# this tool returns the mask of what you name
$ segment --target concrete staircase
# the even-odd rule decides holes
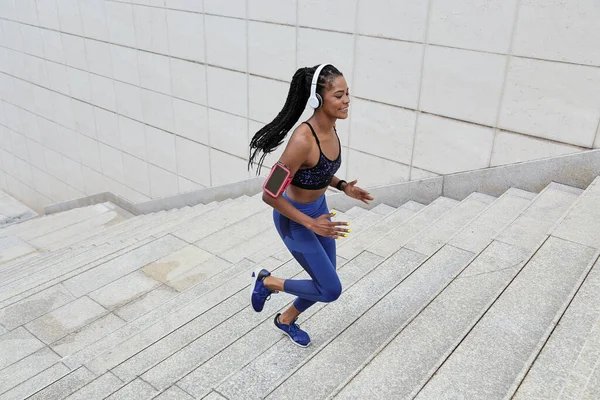
[[[338,242],[338,268],[344,291],[337,302],[315,305],[302,315],[300,325],[311,334],[312,346],[300,349],[274,329],[272,317],[294,300],[287,294],[274,294],[262,313],[254,313],[248,302],[249,273],[259,264],[282,278],[308,278],[277,237],[269,208],[257,195],[134,217],[109,202],[43,217],[0,229],[0,399],[163,399],[437,399],[599,399],[600,389],[600,177],[585,190],[552,183],[538,194],[511,188],[498,198],[475,192],[460,202],[443,196],[426,205],[410,201],[397,208],[381,204],[369,210],[358,207],[337,214],[336,220],[351,221],[352,235]]]

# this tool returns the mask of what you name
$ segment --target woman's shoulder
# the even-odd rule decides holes
[[[292,134],[290,138],[290,143],[294,143],[300,145],[306,145],[304,146],[310,145],[315,140],[312,138],[312,134],[307,124],[303,123],[296,127]]]

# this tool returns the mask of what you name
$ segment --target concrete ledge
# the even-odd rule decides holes
[[[66,211],[77,208],[84,207],[109,201],[115,203],[117,196],[110,192],[103,192],[81,198],[45,206],[44,211],[46,215]],[[130,212],[132,208],[132,204],[123,199],[126,204],[120,204],[120,206]]]
[[[500,195],[511,187],[538,193],[546,186],[552,182],[560,183],[582,189],[587,188],[600,173],[600,150],[591,150],[562,156],[480,170],[455,174],[444,177],[444,196],[456,199],[462,199],[472,192],[477,191],[496,196]]]
[[[264,177],[255,177],[247,180],[209,188],[202,189],[181,194],[152,200],[140,203],[133,203],[111,192],[104,192],[68,201],[46,206],[44,210],[46,215],[100,203],[107,202],[111,202],[135,215],[146,214],[170,209],[209,203],[215,201],[221,201],[226,199],[239,197],[245,195],[252,196],[262,191],[262,186],[264,181]]]
[[[198,190],[160,199],[157,199],[137,204],[135,207],[136,214],[145,214],[170,209],[201,204],[207,204],[214,201],[221,201],[232,198],[236,198],[244,195],[251,196],[261,192],[264,179],[263,177],[257,177],[246,180],[224,185]]]
[[[391,185],[368,188],[375,200],[367,206],[340,193],[329,195],[327,201],[330,208],[346,211],[354,206],[370,208],[382,203],[397,207],[410,200],[428,204],[437,197],[443,196],[458,200],[462,200],[474,192],[480,192],[488,195],[499,196],[511,187],[537,193],[550,183],[555,182],[579,188],[584,190],[600,173],[600,150],[591,150],[567,155],[459,173],[417,181],[405,182]]]
[[[600,150],[592,150],[567,155],[484,169],[458,173],[444,176],[369,188],[375,200],[368,206],[341,193],[326,194],[329,207],[345,212],[356,205],[369,209],[383,203],[394,207],[398,207],[411,200],[427,205],[441,195],[457,200],[462,200],[473,192],[480,192],[488,195],[499,196],[511,187],[537,193],[550,183],[555,182],[584,189],[600,174]],[[135,204],[110,192],[101,193],[83,198],[47,206],[44,213],[49,214],[109,201],[136,215],[189,206],[239,197],[243,195],[254,196],[262,191],[263,177],[255,177],[247,180]]]
[[[375,199],[375,200],[368,205],[349,197],[342,193],[331,194],[327,196],[327,203],[330,209],[336,209],[344,212],[355,206],[359,206],[363,208],[370,209],[382,203],[394,207],[399,207],[408,201],[412,200],[424,204],[428,204],[442,195],[443,183],[443,176],[421,180],[405,182],[391,185],[369,188],[368,190]]]

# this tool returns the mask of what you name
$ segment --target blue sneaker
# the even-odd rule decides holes
[[[310,338],[306,331],[301,330],[295,319],[290,325],[286,325],[279,322],[280,312],[275,316],[274,323],[276,328],[280,330],[285,334],[289,336],[293,343],[301,347],[307,347],[310,343]]]
[[[263,281],[267,276],[271,275],[270,272],[265,269],[257,269],[252,274],[252,282],[250,286],[250,292],[251,302],[252,306],[256,312],[262,312],[265,302],[270,299],[271,294],[276,292],[267,288],[264,284]]]

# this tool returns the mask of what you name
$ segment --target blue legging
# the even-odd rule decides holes
[[[284,292],[298,296],[293,305],[302,313],[316,302],[330,302],[336,300],[341,295],[342,287],[336,271],[336,246],[335,239],[318,235],[274,210],[273,215],[276,228],[280,236],[293,256],[313,280],[284,280]],[[302,212],[311,217],[316,218],[329,212],[324,194],[316,201],[309,203],[300,203],[290,200],[288,196],[284,194],[285,198],[294,206]]]

